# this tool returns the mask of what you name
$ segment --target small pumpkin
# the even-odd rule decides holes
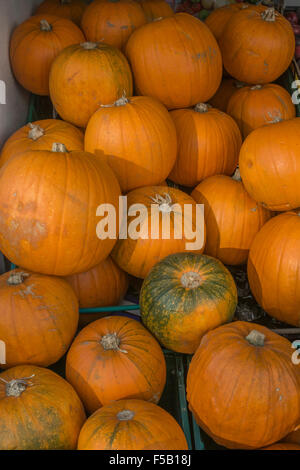
[[[138,0],[146,16],[147,22],[151,22],[159,18],[163,18],[171,16],[175,13],[174,12],[169,4],[164,0]]]
[[[38,95],[49,95],[49,74],[52,63],[61,50],[72,44],[80,43],[84,41],[84,36],[80,29],[70,20],[47,14],[33,16],[18,26],[13,32],[10,42],[10,59],[13,72],[16,79],[26,90]]]
[[[300,369],[291,361],[291,342],[263,326],[247,322],[236,321],[230,324],[221,326],[206,334],[202,339],[200,345],[192,359],[187,376],[187,397],[190,409],[200,427],[218,443],[229,448],[246,449],[255,449],[267,446],[281,439],[288,433],[294,430],[300,424]]]
[[[124,95],[132,96],[132,74],[128,63],[122,52],[116,48],[103,43],[84,42],[79,44],[65,48],[58,56],[52,65],[49,84],[51,99],[59,115],[65,120],[80,127],[86,127],[90,118],[101,105],[113,103]]]
[[[78,442],[78,450],[188,450],[187,442],[183,432],[179,425],[169,413],[155,404],[140,400],[132,399],[126,400],[119,400],[103,407],[95,412],[85,423],[81,431]]]
[[[81,19],[84,12],[87,6],[85,0],[44,0],[38,7],[35,14],[50,14],[71,20],[78,25],[80,25]]]
[[[166,366],[163,353],[159,345],[149,332],[138,321],[120,316],[101,318],[85,327],[75,339],[68,353],[66,363],[66,378],[73,386],[82,400],[89,413],[93,413],[99,408],[116,400],[131,398],[135,398],[155,403],[159,401],[165,385],[166,377]]]
[[[75,450],[80,430],[86,418],[82,403],[73,388],[62,378],[50,370],[32,365],[21,365],[5,371],[0,374],[0,450]]]
[[[224,78],[222,81],[220,86],[214,96],[209,100],[209,104],[214,108],[216,108],[221,111],[226,112],[228,103],[232,95],[239,89],[245,85],[232,78]]]
[[[239,153],[242,142],[241,134],[235,121],[228,115],[203,103],[199,103],[192,109],[184,109],[171,111],[171,116],[174,121],[177,133],[178,145],[177,159],[169,177],[175,183],[186,186],[193,187],[201,181],[209,176],[217,174],[224,174],[229,175],[233,174],[238,162]]]
[[[256,300],[269,315],[291,325],[300,326],[300,313],[299,309],[300,297],[299,287],[300,283],[300,211],[296,212],[289,212],[281,214],[268,221],[256,236],[252,244],[249,255],[248,264],[248,279],[251,290]]]
[[[83,150],[84,144],[84,136],[82,131],[68,123],[58,119],[45,119],[30,123],[19,129],[7,139],[1,151],[0,158],[0,168],[4,165],[9,158],[29,150],[51,150],[54,142],[61,142],[70,150]]]
[[[138,187],[158,184],[168,176],[175,162],[177,147],[177,142],[175,126],[165,107],[154,98],[138,96],[129,98],[123,97],[110,106],[101,107],[92,117],[88,124],[85,135],[85,150],[92,153],[104,152],[106,161],[118,178],[122,191],[127,192]]]
[[[278,443],[274,444],[265,448],[259,450],[268,450],[272,451],[283,450],[288,451],[299,450],[300,452],[300,445],[293,444],[289,443]]]
[[[176,352],[192,354],[196,351],[202,337],[206,332],[224,323],[232,320],[237,304],[237,291],[234,280],[229,272],[220,261],[208,256],[191,253],[177,253],[168,256],[155,265],[144,281],[140,295],[141,317],[144,324],[154,335],[164,347]]]
[[[296,117],[296,109],[287,90],[276,84],[267,84],[265,85],[245,86],[235,91],[229,99],[227,107],[227,112],[237,123],[242,134],[244,139],[255,129],[267,124],[292,119]]]

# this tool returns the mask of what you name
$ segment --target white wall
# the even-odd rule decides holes
[[[37,5],[41,3],[41,0],[0,0],[0,81],[0,149],[10,134],[20,127],[25,124],[28,105],[28,98],[29,96],[15,80],[11,71],[9,59],[9,42],[10,36],[14,28],[32,15]],[[6,103],[4,105],[4,83],[5,85],[5,99]]]

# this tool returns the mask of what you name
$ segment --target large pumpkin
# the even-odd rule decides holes
[[[6,358],[5,368],[21,364],[33,364],[43,366],[47,366],[56,362],[65,354],[76,332],[78,324],[78,301],[72,288],[65,280],[60,278],[31,273],[19,269],[11,271],[0,276],[0,307],[1,311],[0,322],[0,339],[5,342]]]
[[[140,400],[133,399],[129,400],[120,400],[105,406],[94,413],[86,422],[81,431],[78,442],[78,450],[183,450],[187,450],[188,446],[183,431],[173,417],[166,411],[155,404]]]
[[[73,388],[62,378],[50,370],[30,365],[22,365],[10,369],[0,374],[0,450],[75,450],[80,430],[86,418],[82,404]]]
[[[258,202],[270,210],[281,211],[286,211],[300,207],[300,160],[299,156],[300,138],[300,117],[290,120],[264,126],[255,130],[247,137],[242,146],[239,158],[239,166],[242,179],[248,193]]]
[[[274,444],[265,448],[259,450],[268,450],[272,451],[283,450],[288,451],[295,450],[299,450],[300,452],[300,445],[293,444],[289,443],[278,443]]]
[[[58,113],[63,119],[81,127],[86,127],[88,121],[93,114],[101,105],[113,103],[117,100],[124,94],[127,96],[132,96],[132,77],[129,65],[125,57],[118,49],[108,45],[100,43],[85,42],[64,49],[55,60],[51,69],[49,86],[51,99]]]
[[[230,448],[253,449],[267,446],[281,439],[289,432],[293,431],[300,422],[300,368],[291,362],[291,345],[289,341],[260,325],[238,321],[220,327],[208,333],[203,338],[198,349],[192,359],[187,375],[187,396],[190,408],[200,427],[212,437],[217,443]]]
[[[165,107],[154,98],[138,96],[140,97],[122,98],[110,106],[102,107],[93,115],[88,124],[85,135],[85,150],[97,154],[98,149],[106,155],[106,161],[115,173],[124,192],[143,186],[157,185],[168,176],[175,162],[177,147],[176,131],[174,124]]]
[[[244,9],[233,15],[231,19],[227,22],[225,29],[219,41],[225,68],[230,75],[238,80],[251,84],[262,84],[274,81],[287,69],[291,62],[295,51],[295,38],[293,30],[289,22],[272,7],[263,11],[252,9]]]
[[[202,103],[197,105],[194,109],[189,109],[175,110],[170,113],[174,121],[177,133],[178,143],[178,150],[177,159],[169,177],[173,182],[186,186],[193,187],[207,177],[217,174],[224,174],[231,175],[237,166],[239,153],[242,143],[241,135],[237,125],[231,117],[224,113],[205,104]]]
[[[209,100],[209,104],[214,108],[216,108],[221,111],[226,112],[228,103],[232,95],[240,88],[244,86],[244,84],[232,78],[224,78],[222,81],[220,86],[214,96]]]
[[[199,101],[205,102],[211,98],[217,90],[220,84],[222,75],[222,61],[218,44],[210,31],[201,21],[186,13],[179,13],[167,18],[159,19],[141,27],[132,34],[128,41],[126,48],[126,54],[131,64],[133,72],[137,94],[156,97],[170,109],[187,107],[195,105]]]
[[[255,238],[250,250],[248,262],[248,277],[251,290],[258,303],[262,306],[265,311],[279,320],[300,327],[300,309],[299,311],[300,300],[300,211],[298,212],[289,212],[279,215],[267,222]]]
[[[60,51],[72,44],[80,43],[84,41],[84,36],[80,29],[70,20],[51,15],[45,14],[43,15],[37,15],[30,18],[16,28],[13,33],[10,42],[10,58],[12,69],[16,79],[24,88],[33,93],[39,95],[49,95],[49,75],[51,64]]]
[[[223,6],[212,11],[205,20],[205,23],[209,28],[217,40],[219,41],[223,33],[227,23],[232,17],[235,13],[242,9],[251,7],[244,3],[233,3],[228,5]]]
[[[164,0],[138,0],[146,16],[147,22],[151,22],[159,18],[163,18],[171,16],[175,13],[174,12],[169,4]]]
[[[127,224],[112,253],[112,257],[121,268],[133,276],[140,278],[145,278],[151,269],[156,263],[169,254],[195,250],[199,253],[203,252],[205,241],[205,226],[202,211],[197,209],[194,199],[178,189],[162,186],[150,186],[131,191],[127,196],[127,204],[130,211]]]
[[[234,118],[237,123],[244,138],[255,129],[264,125],[290,119],[295,118],[296,114],[296,109],[287,90],[276,84],[267,84],[265,85],[257,85],[249,87],[243,87],[235,91],[229,100],[227,107],[227,113]]]
[[[166,366],[163,353],[159,345],[149,332],[138,322],[127,317],[115,316],[100,319],[85,327],[76,338],[68,352],[66,364],[66,378],[74,387],[90,414],[99,408],[116,400],[127,398],[135,398],[157,403],[160,398],[164,388],[166,379]]]
[[[176,253],[168,256],[155,265],[144,281],[140,295],[141,315],[144,325],[150,330],[163,346],[177,352],[193,354],[196,350],[203,335],[208,331],[224,323],[232,320],[237,304],[237,290],[232,276],[220,261],[208,256],[191,253]]]
[[[87,5],[85,0],[44,0],[38,7],[35,14],[51,14],[71,20],[76,24],[80,25],[81,19],[84,11]]]
[[[108,238],[99,239],[95,230],[100,218],[95,214],[98,206],[104,204],[112,204],[118,214],[120,188],[116,178],[111,169],[103,162],[92,154],[81,151],[67,152],[64,146],[55,143],[52,151],[30,151],[20,154],[9,160],[0,172],[0,241],[1,251],[15,264],[29,270],[46,274],[67,275],[88,270],[99,263],[108,256],[116,241],[113,234]]]
[[[205,249],[205,253],[217,258],[224,263],[230,265],[237,265],[245,263],[247,261],[249,250],[255,236],[261,228],[267,221],[271,217],[271,213],[255,202],[247,193],[239,176],[237,171],[233,178],[222,175],[218,175],[210,177],[201,182],[193,191],[191,195],[198,204],[204,204],[204,213],[207,235]]]
[[[27,124],[11,135],[4,145],[0,155],[0,167],[4,165],[8,159],[20,153],[30,150],[51,150],[54,142],[61,142],[70,150],[83,150],[84,144],[84,136],[82,131],[68,123],[58,119],[46,119]]]
[[[146,23],[146,16],[141,6],[136,2],[132,0],[110,0],[106,1],[100,0],[95,0],[87,8],[83,16],[81,25],[86,37],[88,41],[97,42],[102,42],[121,49],[124,47],[133,31]]]

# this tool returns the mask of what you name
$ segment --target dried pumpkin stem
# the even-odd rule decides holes
[[[113,350],[118,351],[123,353],[127,353],[129,352],[120,348],[119,347],[120,343],[120,339],[118,338],[117,333],[111,333],[113,334],[108,334],[102,337],[102,338],[100,342],[104,349],[107,350]]]
[[[245,83],[240,81],[235,81],[234,84],[235,87],[239,89],[244,87],[245,85]]]
[[[48,22],[47,20],[43,19],[40,22],[40,29],[41,31],[45,31],[49,32],[52,31],[52,27]]]
[[[7,284],[11,286],[14,285],[19,285],[23,283],[25,279],[25,278],[29,277],[29,273],[21,272],[12,272],[8,278],[7,280]]]
[[[97,48],[98,44],[99,43],[93,42],[83,42],[85,43],[81,43],[80,45],[83,49],[88,50],[92,50]]]
[[[201,113],[206,113],[210,107],[211,108],[213,107],[210,104],[202,103],[197,103],[194,108],[195,111]]]
[[[261,16],[264,21],[271,22],[275,22],[276,18],[276,13],[275,8],[269,8],[267,9],[261,13]]]
[[[35,141],[37,140],[45,134],[45,133],[44,129],[39,126],[32,123],[29,123],[28,125],[30,129],[30,130],[28,133],[28,138],[29,138]]]
[[[60,143],[53,143],[51,151],[53,152],[60,153],[67,153],[68,151],[64,144]]]
[[[233,180],[238,181],[242,181],[239,168],[236,168],[236,169],[232,177]]]
[[[259,85],[255,85],[250,88],[251,90],[255,90],[262,89],[262,85],[258,84]]]
[[[103,108],[117,107],[124,106],[129,103],[130,103],[130,101],[126,96],[125,92],[124,92],[121,98],[120,98],[113,103],[111,104],[103,104],[99,106]]]
[[[252,330],[248,335],[246,338],[246,339],[251,345],[255,346],[260,347],[264,346],[265,336],[264,334],[256,330]]]
[[[7,397],[18,397],[25,391],[27,387],[34,385],[28,381],[36,375],[34,374],[29,377],[25,377],[18,379],[12,379],[11,381],[7,381],[1,377],[0,380],[5,383],[5,392]]]
[[[183,286],[184,287],[188,289],[193,289],[199,287],[201,283],[201,277],[199,273],[193,271],[189,271],[182,274],[181,279],[181,283]]]
[[[159,207],[159,211],[164,212],[171,212],[172,210],[172,200],[169,194],[168,193],[164,193],[164,195],[157,194],[153,197],[150,197],[150,198],[156,205],[157,203]]]
[[[117,415],[117,419],[120,421],[127,421],[133,419],[133,418],[135,414],[133,411],[129,410],[121,410]]]

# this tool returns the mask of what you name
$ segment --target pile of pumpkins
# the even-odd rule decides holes
[[[295,49],[294,33],[288,21],[272,8],[240,3],[217,9],[203,22],[186,13],[174,13],[163,0],[95,0],[88,6],[81,0],[44,0],[35,15],[16,28],[11,37],[10,55],[13,74],[23,87],[36,95],[48,95],[61,119],[40,120],[22,127],[5,142],[0,157],[0,250],[18,267],[0,277],[0,340],[5,343],[6,360],[0,378],[0,449],[144,449],[187,450],[185,435],[174,419],[158,405],[166,380],[166,365],[161,346],[180,353],[193,354],[187,378],[187,400],[198,423],[216,442],[229,448],[264,449],[281,440],[276,449],[300,448],[300,367],[292,358],[291,342],[262,326],[233,320],[237,302],[237,288],[226,265],[248,264],[249,287],[259,304],[272,316],[291,325],[300,325],[300,174],[300,122],[288,92],[273,82],[289,68]],[[101,204],[113,206],[120,224],[124,223],[118,201],[126,194],[128,207],[143,203],[148,210],[140,221],[140,236],[134,239],[98,237],[96,230],[100,214],[96,210]],[[130,275],[144,280],[140,296],[142,323],[122,316],[98,318],[95,314],[79,319],[79,308],[117,305],[127,292]],[[195,251],[187,249],[187,237],[178,235],[175,208],[190,204],[193,230],[203,232],[204,246]],[[145,237],[153,203],[159,208],[158,236]],[[66,355],[66,380],[46,368]],[[171,220],[172,235],[167,240],[160,235],[165,217]],[[204,204],[204,228],[196,222],[197,204]],[[85,326],[76,337],[79,320]]]

